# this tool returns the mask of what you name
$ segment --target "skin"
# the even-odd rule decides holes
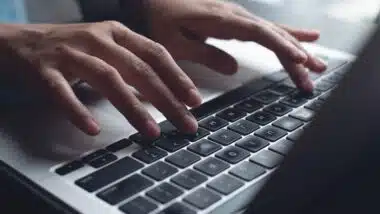
[[[148,137],[157,137],[161,133],[155,121],[144,107],[131,86],[166,116],[181,132],[194,133],[197,129],[197,122],[185,106],[195,107],[201,105],[201,98],[197,89],[191,80],[176,64],[176,60],[189,60],[202,64],[226,75],[234,74],[237,70],[237,64],[233,57],[221,50],[204,43],[208,36],[223,39],[236,39],[244,41],[254,41],[275,52],[292,79],[299,88],[310,91],[313,87],[306,72],[306,68],[316,72],[321,72],[327,68],[321,61],[310,54],[300,45],[300,41],[312,42],[319,38],[319,32],[297,29],[275,24],[257,17],[238,5],[214,0],[149,0],[146,8],[148,16],[150,39],[135,33],[120,23],[113,21],[94,23],[68,24],[32,24],[22,25],[0,24],[0,55],[7,67],[20,69],[4,69],[1,74],[22,81],[23,85],[28,85],[33,92],[46,95],[56,107],[60,109],[74,125],[89,135],[97,135],[101,130],[96,120],[76,96],[71,86],[78,79],[85,81],[109,100],[139,132]]]

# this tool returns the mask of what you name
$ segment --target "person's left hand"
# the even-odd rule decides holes
[[[235,4],[216,0],[148,0],[147,8],[148,12],[149,30],[150,38],[165,46],[176,60],[189,60],[199,63],[224,74],[234,74],[237,70],[237,64],[233,57],[221,50],[213,46],[206,44],[205,40],[209,37],[224,39],[236,39],[244,41],[254,41],[273,51],[277,56],[295,84],[300,88],[309,91],[313,88],[312,82],[309,80],[306,67],[315,72],[321,72],[326,69],[326,65],[321,61],[309,53],[301,46],[300,41],[310,42],[319,39],[319,33],[315,31],[301,30],[275,24],[253,15],[244,8]]]

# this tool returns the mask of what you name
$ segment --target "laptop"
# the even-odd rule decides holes
[[[345,59],[323,56],[329,65],[326,73],[311,76],[315,84],[315,92],[305,93],[297,90],[283,70],[249,82],[240,87],[225,93],[191,110],[199,122],[199,129],[196,135],[185,135],[176,131],[167,120],[159,123],[163,133],[160,138],[149,142],[138,133],[105,144],[102,148],[93,149],[93,144],[106,139],[101,136],[93,139],[83,138],[82,142],[70,142],[71,131],[63,134],[60,130],[45,132],[43,138],[48,142],[36,141],[43,133],[33,133],[33,127],[41,125],[37,122],[24,118],[23,123],[29,124],[20,129],[16,122],[17,118],[9,117],[7,123],[2,122],[0,149],[1,169],[20,183],[58,209],[66,213],[83,213],[138,214],[142,213],[161,214],[191,214],[264,213],[298,213],[318,198],[313,196],[327,196],[319,192],[327,185],[334,187],[342,174],[352,168],[364,153],[366,157],[376,157],[375,152],[370,152],[375,140],[366,136],[377,133],[372,121],[380,106],[376,100],[380,65],[377,58],[380,53],[380,31],[378,30],[356,62],[349,58]],[[49,139],[58,133],[73,147],[53,146]],[[57,155],[43,156],[37,152],[44,149],[55,155],[58,149],[73,155],[69,158]],[[52,127],[61,125],[62,121],[51,121],[44,113],[44,124]],[[110,125],[103,128],[110,132],[124,128]],[[84,145],[93,150],[87,151],[78,149]],[[38,145],[38,149],[25,149],[34,145]],[[97,117],[97,110],[92,109]]]

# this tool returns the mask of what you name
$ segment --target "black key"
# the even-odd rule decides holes
[[[305,122],[307,122],[311,121],[314,116],[315,113],[314,112],[309,110],[305,108],[300,108],[302,109],[298,110],[297,111],[290,114],[291,117],[301,120]]]
[[[315,89],[325,92],[323,91],[326,91],[334,87],[334,84],[331,83],[326,81],[320,81],[320,82],[316,84]]]
[[[283,84],[280,84],[270,89],[270,91],[275,93],[281,96],[287,95],[288,94],[294,91],[295,90],[294,88]]]
[[[205,209],[207,208],[221,199],[222,198],[218,195],[210,191],[205,188],[199,188],[194,192],[184,198],[183,200],[188,203],[200,209]]]
[[[161,138],[157,140],[154,144],[159,147],[169,152],[174,152],[190,144],[188,140],[186,139],[181,138],[177,137],[161,137]]]
[[[235,104],[235,108],[242,110],[246,112],[251,113],[261,108],[262,108],[262,104],[259,102],[255,100],[251,99],[248,99],[236,105]]]
[[[171,179],[172,182],[186,189],[191,189],[199,185],[207,180],[207,177],[193,170],[189,169],[177,175]]]
[[[97,196],[108,203],[112,205],[114,205],[128,198],[153,185],[153,182],[141,176],[142,175],[135,174],[112,186],[104,190],[97,194]],[[125,167],[129,167],[128,165]]]
[[[298,130],[287,136],[287,139],[295,142],[296,141],[299,139],[303,131],[301,128],[300,130]]]
[[[210,132],[204,129],[199,127],[196,133],[194,134],[185,134],[184,137],[192,142],[193,142],[197,141],[206,136],[210,134]]]
[[[200,160],[201,158],[197,155],[193,153],[186,150],[181,150],[172,155],[167,158],[166,157],[166,161],[181,168],[185,168],[194,163]]]
[[[143,165],[137,161],[129,157],[126,157],[122,159],[103,168],[84,177],[76,181],[75,184],[81,187],[89,192],[93,192],[113,182],[134,172],[143,167]]]
[[[316,100],[312,102],[312,103],[305,106],[307,108],[314,111],[319,111],[322,107],[324,103],[324,102],[320,100]]]
[[[276,144],[270,146],[269,149],[283,155],[286,155],[290,150],[293,146],[294,144],[293,142],[286,139],[284,139],[279,142],[275,143]]]
[[[279,99],[280,96],[279,96],[276,94],[272,92],[268,91],[263,91],[265,92],[261,92],[253,96],[252,98],[264,104],[269,104]]]
[[[203,139],[198,142],[189,146],[188,149],[191,151],[203,156],[207,156],[221,149],[223,147],[211,141],[206,139]]]
[[[228,145],[236,141],[241,138],[241,135],[237,134],[237,133],[227,129],[224,129],[210,135],[209,138],[210,139],[214,141],[223,145]]]
[[[144,145],[145,146],[150,145],[156,140],[158,139],[149,139],[145,137],[142,134],[138,133],[137,133],[132,135],[128,138],[132,141],[140,145]]]
[[[305,96],[301,96],[298,94],[293,94],[295,95],[291,95],[281,100],[280,102],[286,105],[293,107],[298,107],[302,105],[307,102],[307,98],[303,97]]]
[[[228,175],[223,174],[211,182],[206,186],[222,194],[227,195],[233,192],[238,189],[242,186],[244,185],[244,183],[235,178],[232,177]]]
[[[160,181],[165,179],[170,176],[174,174],[179,170],[174,167],[168,164],[160,161],[142,170],[142,173],[156,180],[156,181]]]
[[[273,168],[280,164],[283,159],[283,156],[277,153],[273,152],[269,150],[264,150],[262,151],[256,155],[250,158],[250,161],[254,162],[266,168],[272,169]]]
[[[269,145],[269,142],[265,140],[262,138],[255,136],[248,136],[248,137],[243,139],[236,143],[236,145],[247,150],[251,152],[256,152],[264,148]]]
[[[82,161],[86,163],[88,163],[95,159],[100,157],[108,153],[108,151],[103,149],[99,149],[101,150],[98,150],[87,155],[82,158]]]
[[[217,153],[216,156],[217,157],[228,162],[233,164],[237,163],[241,161],[250,155],[250,153],[240,148],[233,146],[231,146]]]
[[[312,92],[302,91],[298,90],[290,96],[295,97],[299,99],[303,98],[308,99],[312,99],[322,94],[321,93],[321,92],[317,90],[313,90]]]
[[[175,203],[173,204],[164,210],[158,213],[159,214],[196,214],[196,212],[195,211],[180,203]]]
[[[55,170],[56,173],[63,176],[83,167],[84,165],[84,163],[82,161],[76,160],[74,161],[73,161],[60,167]]]
[[[228,121],[233,122],[238,120],[239,119],[240,119],[246,115],[246,113],[242,111],[237,109],[238,108],[229,108],[217,114],[217,116],[222,118]]]
[[[264,111],[269,112],[277,116],[282,116],[288,113],[292,110],[292,108],[287,106],[280,103],[276,103],[274,104],[273,104],[265,108],[264,107]]]
[[[107,154],[105,155],[91,161],[90,163],[89,161],[89,165],[95,168],[99,168],[108,164],[116,160],[117,160],[117,156],[116,156],[113,154]]]
[[[111,152],[116,152],[123,149],[128,147],[128,146],[132,145],[132,142],[130,140],[126,139],[121,139],[123,140],[120,140],[106,147],[107,150]]]
[[[144,214],[149,213],[158,208],[159,207],[155,204],[140,196],[123,205],[119,208],[122,211],[127,214]]]
[[[331,94],[331,91],[327,92],[320,96],[319,99],[323,101],[326,101]]]
[[[163,204],[167,203],[174,199],[183,194],[183,191],[176,187],[168,183],[165,182],[147,192],[146,195]]]
[[[167,154],[168,153],[164,151],[154,147],[145,147],[147,148],[143,148],[136,152],[132,154],[132,156],[146,163],[152,163],[166,156]]]
[[[289,117],[284,117],[272,124],[275,126],[283,129],[290,132],[293,131],[303,125],[303,121],[302,123],[300,120]]]
[[[240,120],[236,122],[229,126],[228,127],[229,129],[234,131],[238,133],[243,135],[247,135],[260,128],[260,126],[256,124],[246,120]]]
[[[246,161],[231,169],[229,173],[237,177],[247,181],[250,181],[256,178],[265,173],[265,169],[258,165],[251,162]]]
[[[217,175],[218,174],[228,168],[229,168],[229,164],[226,163],[218,159],[211,157],[206,160],[200,163],[195,165],[194,168],[208,175],[213,176]]]
[[[228,125],[228,122],[220,118],[214,117],[210,117],[203,120],[198,124],[202,127],[207,129],[211,131],[216,131]]]
[[[273,115],[265,112],[260,111],[260,112],[255,113],[251,115],[246,118],[247,120],[251,121],[260,125],[265,125],[275,120],[277,118]]]
[[[278,128],[271,126],[270,127],[266,127],[262,129],[261,129],[255,133],[256,135],[265,139],[273,142],[276,141],[281,138],[287,134],[288,133]]]

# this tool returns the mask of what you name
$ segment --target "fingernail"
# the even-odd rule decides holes
[[[96,119],[90,118],[88,119],[87,120],[87,129],[89,133],[89,134],[93,135],[97,135],[100,131],[100,128],[98,124],[95,120]]]
[[[191,89],[188,94],[187,102],[185,103],[191,107],[195,107],[199,106],[202,102],[202,99],[200,93],[195,89]]]
[[[185,117],[185,128],[186,130],[184,131],[191,133],[195,133],[198,129],[198,124],[196,119],[191,114],[187,114]]]
[[[147,132],[146,131],[147,136],[152,138],[156,138],[160,136],[160,129],[155,121],[148,120],[145,125],[146,130]]]

